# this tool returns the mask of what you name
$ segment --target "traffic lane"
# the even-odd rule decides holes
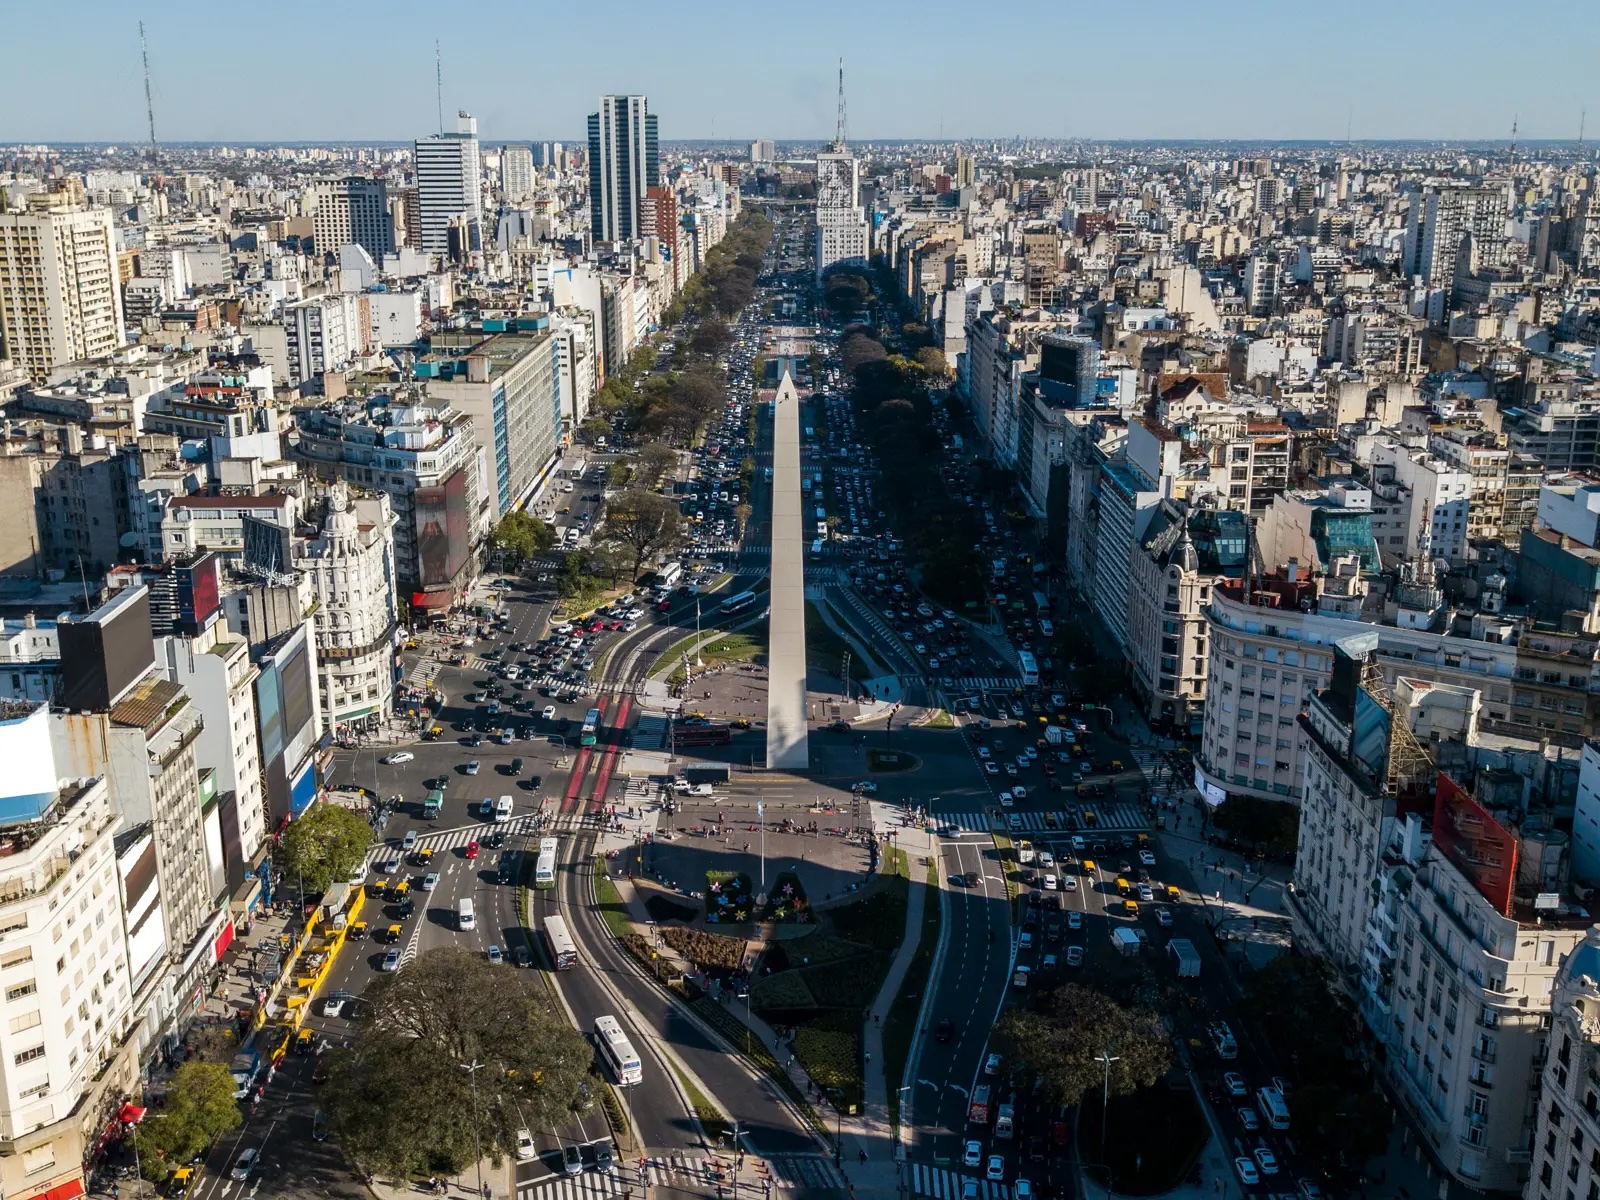
[[[816,1142],[787,1109],[775,1084],[752,1073],[719,1042],[706,1035],[648,981],[641,978],[630,958],[613,942],[597,915],[584,905],[568,906],[568,914],[583,933],[576,938],[587,951],[593,966],[630,1003],[638,1019],[647,1022],[656,1035],[669,1045],[694,1075],[712,1091],[715,1103],[731,1119],[737,1119],[746,1135],[744,1144],[758,1154],[815,1151]]]
[[[561,866],[561,881],[559,889],[529,893],[530,918],[541,927],[545,917],[559,914],[566,918],[575,941],[584,948],[576,968],[547,976],[551,985],[560,990],[580,1031],[587,1036],[600,1015],[614,1015],[624,1026],[647,1068],[640,1083],[627,1090],[626,1098],[641,1144],[655,1148],[675,1148],[694,1144],[693,1126],[666,1072],[672,1068],[658,1061],[648,1040],[637,1036],[633,1014],[619,1009],[617,1001],[595,975],[604,968],[594,951],[609,935],[585,901],[591,873],[577,869],[570,860]]]
[[[950,878],[978,871],[978,888],[950,888],[952,899],[952,933],[938,979],[934,981],[935,997],[929,1014],[932,1037],[924,1042],[923,1056],[917,1067],[919,1094],[912,1111],[915,1121],[934,1135],[952,1134],[959,1138],[965,1129],[970,1090],[987,1050],[988,1038],[1009,984],[1011,955],[1009,907],[992,841],[947,841],[940,849],[940,869]],[[941,1089],[931,1122],[924,1118],[926,1093],[930,1084]],[[945,1019],[953,1023],[951,1041],[940,1043],[936,1031]],[[946,1154],[956,1154],[957,1148],[935,1142],[935,1149]]]

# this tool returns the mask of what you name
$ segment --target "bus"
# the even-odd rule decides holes
[[[555,878],[557,847],[557,838],[543,838],[539,841],[534,880],[534,888],[547,890],[555,888]]]
[[[577,958],[577,951],[563,918],[556,915],[545,917],[543,933],[544,944],[553,968],[558,971],[571,969],[575,965]]]
[[[1037,661],[1032,653],[1028,651],[1018,651],[1018,658],[1019,669],[1023,686],[1036,686],[1039,681]]]
[[[602,1057],[620,1084],[626,1087],[642,1083],[642,1066],[640,1058],[615,1017],[607,1014],[596,1019],[594,1029],[596,1043]]]
[[[717,611],[724,615],[734,615],[742,612],[754,606],[758,598],[756,593],[752,591],[745,591],[729,597],[721,602]]]
[[[430,820],[438,818],[441,814],[444,801],[444,792],[439,789],[433,789],[428,792],[423,804],[423,818]]]
[[[663,565],[656,574],[652,582],[652,586],[661,591],[667,591],[677,585],[683,574],[683,569],[680,563],[669,563]]]
[[[600,709],[598,707],[587,710],[581,732],[580,742],[581,746],[594,746],[597,742],[597,733],[601,715]]]

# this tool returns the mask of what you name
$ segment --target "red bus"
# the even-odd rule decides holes
[[[724,724],[710,725],[678,725],[673,728],[673,742],[676,747],[683,747],[726,745],[731,743],[731,726]]]

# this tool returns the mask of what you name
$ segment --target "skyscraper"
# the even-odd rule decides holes
[[[622,242],[641,236],[640,206],[648,189],[660,185],[657,118],[648,112],[647,97],[640,95],[602,95],[598,112],[588,117],[591,229],[595,242]]]
[[[449,252],[451,223],[458,218],[465,218],[472,249],[481,249],[481,172],[476,120],[464,109],[458,112],[457,130],[418,140],[414,143],[419,215],[420,248],[423,252],[445,254]]]
[[[772,162],[776,157],[774,141],[767,139],[761,139],[752,142],[750,146],[750,162],[755,163],[765,163]]]
[[[123,313],[111,211],[82,206],[80,189],[30,195],[26,213],[0,213],[0,338],[5,354],[37,381],[43,381],[56,365],[111,352],[123,343]]]
[[[354,243],[365,249],[375,262],[381,262],[384,255],[395,253],[396,241],[387,186],[384,180],[357,176],[349,176],[342,179],[325,181],[317,185],[318,204],[313,221],[317,254],[336,252],[343,246]]]
[[[843,64],[841,58],[839,73],[838,120],[835,138],[830,149],[818,155],[817,164],[816,246],[817,274],[819,280],[828,268],[841,264],[865,265],[868,257],[867,224],[859,204],[859,168],[856,159],[846,148],[846,111],[843,78]]]
[[[534,191],[534,157],[529,145],[506,145],[502,152],[503,189],[508,200],[514,201],[529,197]]]
[[[1496,267],[1504,263],[1507,237],[1508,197],[1506,186],[1498,186],[1431,188],[1413,195],[1405,232],[1403,270],[1407,276],[1420,276],[1429,287],[1439,285],[1450,280],[1463,234],[1471,233],[1479,264]]]

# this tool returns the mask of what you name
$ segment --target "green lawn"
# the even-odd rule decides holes
[[[884,1026],[883,1039],[886,1078],[889,1089],[889,1113],[892,1126],[899,1123],[900,1094],[898,1090],[917,1025],[916,1018],[931,974],[932,964],[940,936],[941,918],[937,863],[931,861],[926,870],[927,893],[925,897],[918,947],[896,996],[893,1010],[897,1017]]]
[[[767,627],[763,622],[746,629],[720,635],[716,627],[705,629],[699,634],[692,634],[676,642],[657,657],[648,674],[653,675],[670,667],[676,668],[668,679],[670,683],[681,682],[682,672],[681,665],[684,654],[692,651],[697,642],[710,638],[696,656],[706,664],[758,661],[766,656],[767,648]]]
[[[635,931],[627,910],[614,884],[604,872],[603,862],[597,859],[595,882],[596,899],[602,917],[611,933],[620,940],[626,941]]]

